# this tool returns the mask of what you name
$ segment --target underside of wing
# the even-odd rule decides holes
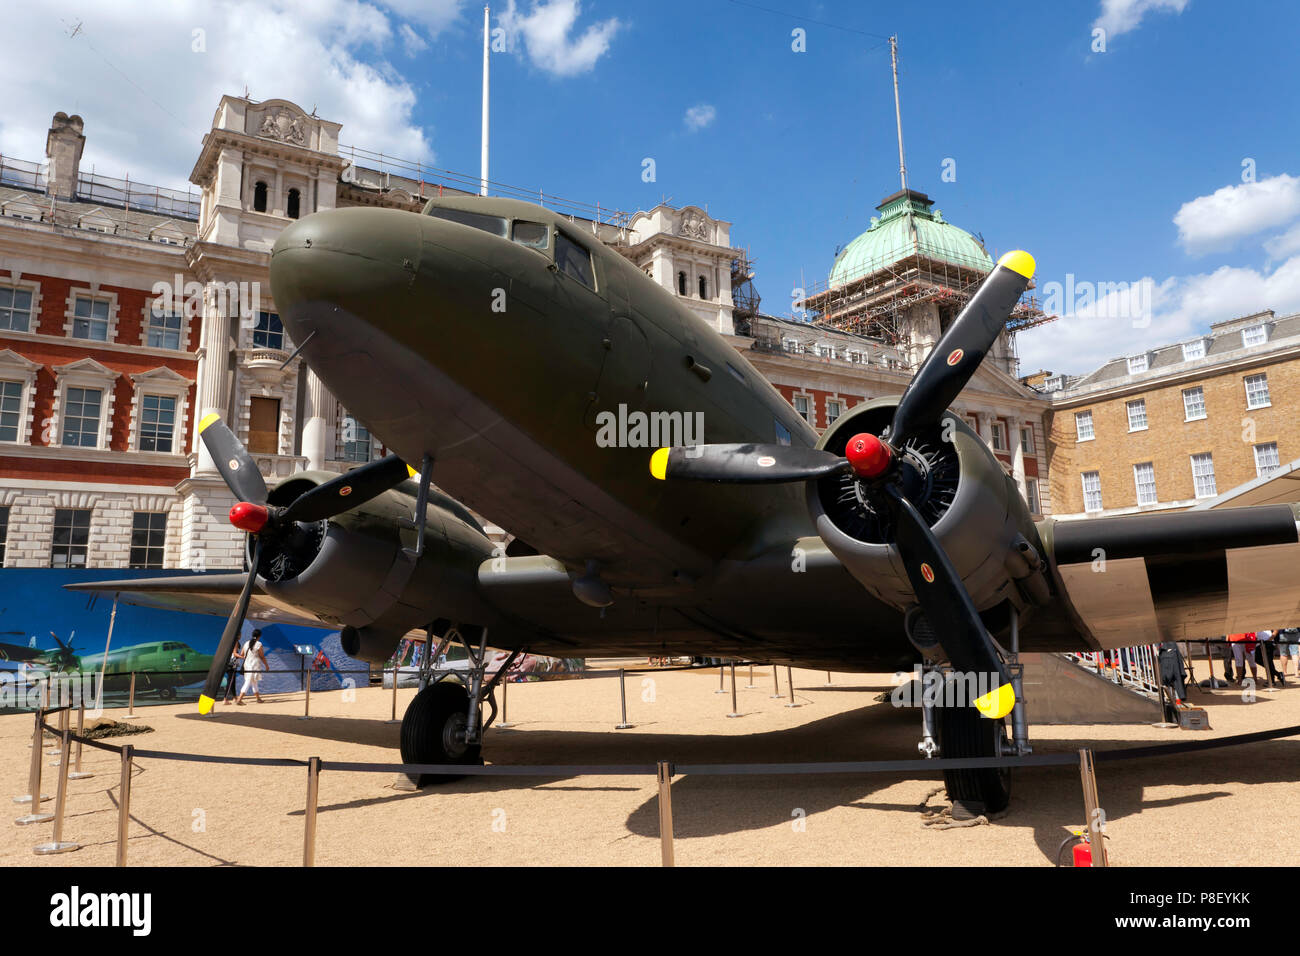
[[[1300,620],[1300,536],[1296,530],[1300,505],[1269,505],[1255,507],[1043,522],[1039,529],[1050,552],[1058,586],[1077,625],[1100,648],[1114,648],[1161,641],[1213,638],[1232,633],[1288,626]]]
[[[63,586],[70,591],[93,592],[116,597],[121,603],[161,609],[228,617],[239,596],[247,577],[244,573],[196,573],[170,577],[81,582]],[[325,626],[312,614],[292,604],[276,600],[255,586],[250,602],[248,618],[268,622],[321,627]]]

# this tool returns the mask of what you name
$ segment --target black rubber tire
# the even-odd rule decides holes
[[[983,718],[974,707],[942,707],[937,709],[940,755],[945,758],[1000,757],[998,740],[1006,735],[1003,721]],[[995,813],[1005,810],[1009,803],[1011,788],[1011,772],[1009,768],[978,768],[944,771],[944,780],[949,800],[982,803],[986,812]]]
[[[483,763],[480,745],[456,746],[448,740],[457,723],[463,729],[468,713],[468,693],[461,683],[445,680],[429,686],[415,696],[404,715],[399,736],[403,763],[479,765]],[[424,774],[420,780],[420,784],[449,782],[464,776],[455,774]]]
[[[175,687],[167,686],[159,688],[159,696],[163,699],[169,700],[174,699],[177,695],[177,691]]]

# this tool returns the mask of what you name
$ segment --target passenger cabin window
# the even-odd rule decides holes
[[[433,207],[428,214],[433,217],[472,227],[503,238],[507,237],[507,224],[504,218],[473,212],[448,208]]]
[[[562,233],[556,233],[556,264],[560,272],[580,282],[594,291],[595,286],[590,253],[587,249],[570,239]]]
[[[267,208],[267,200],[268,188],[265,182],[259,181],[255,184],[253,205],[255,211],[261,212],[265,212]]]
[[[513,223],[512,230],[512,238],[514,242],[540,250],[545,251],[548,247],[548,228],[545,224],[519,220]]]

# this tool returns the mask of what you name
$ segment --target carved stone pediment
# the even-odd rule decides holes
[[[683,212],[679,226],[678,233],[682,237],[704,241],[708,240],[708,223],[702,215],[690,210]]]
[[[300,146],[307,146],[308,132],[305,117],[292,110],[282,107],[273,107],[264,112],[257,128],[257,136]]]

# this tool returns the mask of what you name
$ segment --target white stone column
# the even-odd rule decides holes
[[[334,457],[335,451],[334,445],[337,426],[337,403],[315,371],[307,367],[307,380],[302,441],[302,453],[307,459],[307,467],[312,470],[323,470],[326,461]]]
[[[228,402],[226,372],[226,362],[229,346],[228,337],[229,320],[222,312],[223,303],[220,296],[205,296],[203,311],[197,377],[194,438],[194,449],[198,455],[195,474],[211,475],[218,473],[212,460],[199,436],[198,424],[211,413],[225,418]]]
[[[980,437],[985,443],[991,447],[991,440],[992,438],[990,420],[990,413],[983,411],[974,411],[973,413],[976,419],[977,427]]]
[[[1019,417],[1008,417],[1008,424],[1010,444],[1012,455],[1012,473],[1023,497],[1025,493],[1024,449],[1021,433],[1023,422]]]

